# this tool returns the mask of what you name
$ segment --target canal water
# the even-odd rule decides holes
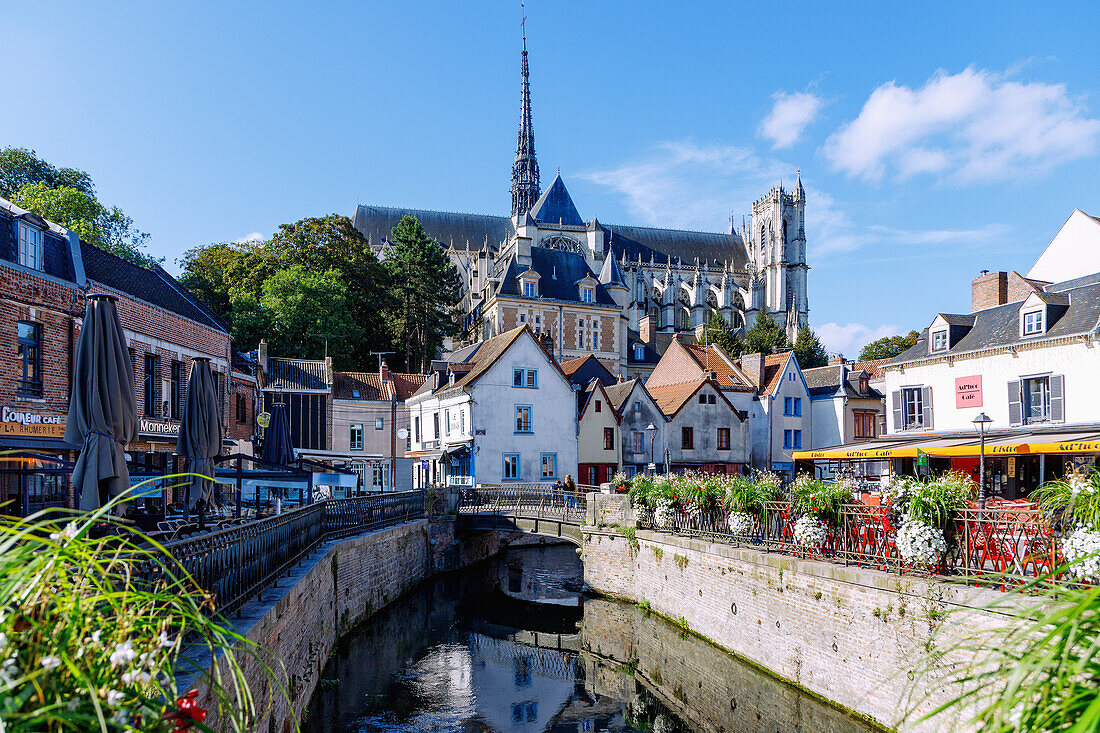
[[[319,733],[478,732],[571,733],[597,731],[672,733],[690,731],[786,733],[790,731],[842,732],[871,730],[863,723],[767,675],[668,622],[633,605],[582,595],[582,568],[573,545],[514,548],[477,567],[437,579],[404,598],[343,639],[326,666],[303,723],[303,730]]]

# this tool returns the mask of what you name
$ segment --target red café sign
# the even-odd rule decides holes
[[[974,376],[955,378],[955,400],[957,409],[979,407],[983,406],[982,383],[982,375]]]

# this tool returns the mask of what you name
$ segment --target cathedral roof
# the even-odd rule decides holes
[[[452,244],[460,250],[468,245],[471,250],[482,250],[487,242],[490,248],[510,240],[514,233],[511,218],[503,216],[449,212],[394,207],[358,205],[353,216],[353,225],[376,246],[388,241],[392,230],[404,215],[411,215],[419,220],[426,233],[446,247]]]
[[[701,262],[711,263],[716,260],[723,264],[728,261],[736,269],[745,269],[749,260],[745,245],[737,234],[646,227],[638,226],[602,225],[606,242],[621,256],[624,252],[628,262],[640,257],[645,264],[652,258],[656,263],[665,264],[670,258],[689,263],[698,257]]]
[[[585,226],[585,223],[581,217],[559,174],[558,174],[546,190],[531,209],[532,216],[539,222],[572,226]]]
[[[580,302],[580,297],[577,283],[587,277],[595,279],[583,256],[578,253],[532,246],[530,268],[539,274],[539,291],[540,297],[573,302]],[[519,265],[513,257],[496,291],[496,295],[517,297],[521,296],[517,279],[526,269]],[[602,284],[596,284],[596,305],[616,305],[614,301]]]
[[[628,289],[630,288],[626,283],[626,279],[618,262],[616,259],[614,251],[609,249],[601,270],[599,277],[600,283],[606,286],[616,286]]]

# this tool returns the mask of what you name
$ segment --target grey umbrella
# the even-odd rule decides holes
[[[176,451],[178,455],[188,458],[188,469],[192,476],[188,485],[188,508],[193,509],[201,497],[206,507],[213,505],[214,494],[212,478],[214,469],[213,458],[221,453],[221,425],[217,393],[207,357],[196,357],[193,361],[188,383]]]
[[[278,402],[272,406],[270,423],[265,431],[261,458],[268,462],[288,466],[295,458],[294,448],[292,442],[289,423],[286,412],[286,407],[284,403]]]
[[[72,474],[72,481],[80,497],[80,510],[92,511],[102,506],[111,498],[129,490],[129,477],[123,446],[137,438],[138,426],[133,369],[115,303],[118,298],[108,295],[88,295],[84,318],[75,349],[73,365],[73,385],[66,425],[65,442],[82,446]]]

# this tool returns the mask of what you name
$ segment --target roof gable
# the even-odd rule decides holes
[[[697,381],[680,384],[663,385],[649,390],[652,397],[663,414],[670,419],[674,418],[687,403],[697,394],[709,385],[712,391],[741,419],[741,415],[724,395],[722,390],[716,386],[708,379],[701,379]]]
[[[1100,271],[1100,221],[1078,209],[1074,210],[1026,274],[1027,279],[1051,282],[1061,282]]]
[[[585,223],[581,217],[559,174],[558,174],[531,209],[531,214],[537,221],[541,222],[571,226],[585,226]]]
[[[594,399],[602,399],[608,407],[613,419],[617,421],[619,416],[618,411],[600,380],[593,378],[588,384],[585,390],[586,395],[578,415],[578,419],[582,419],[585,415],[589,406]]]

